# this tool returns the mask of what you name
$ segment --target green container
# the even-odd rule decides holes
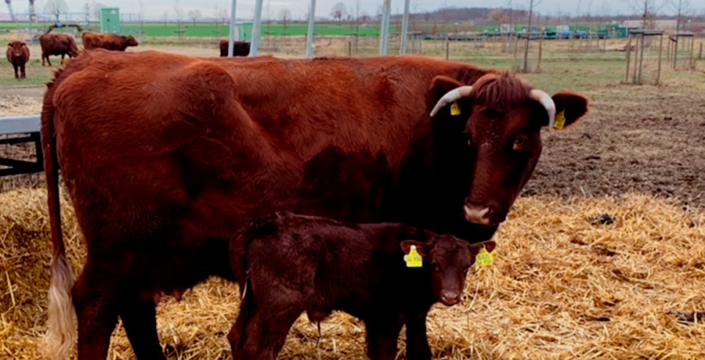
[[[121,29],[120,16],[119,12],[119,8],[101,8],[101,17],[100,21],[101,25],[101,33],[120,33]]]

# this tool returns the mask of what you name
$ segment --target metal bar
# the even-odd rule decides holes
[[[29,136],[27,137],[20,137],[12,138],[0,139],[0,145],[6,145],[21,144],[30,142],[34,141],[33,137]]]
[[[306,54],[307,58],[312,58],[314,55],[314,51],[313,47],[314,43],[313,36],[314,38],[315,14],[316,0],[311,0],[309,15],[308,32],[307,37]]]
[[[18,168],[16,167],[4,169],[0,169],[0,177],[6,176],[26,174],[33,173],[42,172],[43,168],[39,166],[36,165],[32,167],[24,167]]]
[[[235,31],[237,25],[236,24],[236,1],[238,0],[232,0],[231,11],[230,27],[229,38],[228,53],[228,57],[233,57],[234,51]]]
[[[409,17],[410,0],[405,0],[405,4],[403,20],[401,36],[401,41],[400,52],[401,56],[406,54],[408,37]]]
[[[18,160],[6,158],[0,158],[0,166],[7,166],[20,169],[21,168],[30,168],[34,167],[38,165],[37,163],[23,160]]]
[[[39,132],[41,128],[41,115],[32,115],[30,116],[18,116],[0,117],[0,135],[21,134]]]
[[[391,0],[384,0],[383,8],[382,21],[380,35],[380,55],[387,55],[388,53],[389,28],[389,24],[391,8]]]
[[[256,0],[254,18],[253,22],[252,37],[251,47],[249,56],[254,57],[258,55],[258,50],[261,43],[261,19],[263,0]]]

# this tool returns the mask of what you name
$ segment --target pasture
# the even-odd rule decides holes
[[[624,52],[580,52],[575,43],[567,41],[547,44],[540,72],[525,75],[535,86],[551,93],[565,89],[585,94],[592,99],[589,115],[570,131],[544,133],[544,153],[530,182],[495,238],[498,244],[495,266],[470,271],[462,304],[449,308],[437,304],[429,316],[429,337],[436,359],[690,359],[705,358],[705,248],[705,90],[705,72],[669,69],[665,65],[660,86],[624,86]],[[0,359],[40,359],[45,324],[50,252],[48,216],[41,175],[0,178],[0,320]],[[162,343],[171,359],[230,359],[226,336],[237,315],[238,287],[215,278],[187,292],[181,303],[167,296],[159,307],[158,323]],[[320,338],[316,327],[303,315],[292,329],[280,359],[365,359],[364,326],[351,316],[337,314],[322,324]],[[51,78],[51,69],[41,66],[38,47],[33,45],[27,81],[18,82],[12,78],[12,68],[6,61],[0,62],[0,115],[38,113],[41,109],[42,84]],[[501,43],[492,47],[469,43],[451,43],[450,59],[508,71],[514,66],[513,53],[501,51]],[[69,257],[78,273],[86,252],[67,197],[63,197],[62,212]],[[199,44],[160,44],[141,46],[128,51],[158,50],[200,56],[217,56],[216,41]],[[323,36],[316,41],[318,56],[345,56],[349,51],[347,39]],[[263,51],[282,57],[302,57],[303,39],[293,38]],[[109,359],[134,359],[132,351],[121,327],[114,334]],[[423,42],[424,55],[440,57],[446,54],[442,43]],[[33,154],[25,149],[1,145],[0,156],[13,152]],[[646,67],[651,72],[655,64],[652,51]],[[40,189],[23,189],[39,184]]]

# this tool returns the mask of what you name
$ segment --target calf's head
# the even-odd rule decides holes
[[[21,57],[23,52],[27,47],[26,43],[19,41],[13,41],[8,44],[8,46],[9,54],[13,57],[17,58]]]
[[[532,174],[542,151],[541,129],[546,127],[559,130],[575,124],[587,111],[588,100],[583,96],[567,92],[559,92],[551,97],[543,91],[533,88],[523,80],[510,74],[488,73],[480,78],[471,86],[464,85],[452,78],[441,76],[434,78],[432,86],[433,92],[440,97],[431,113],[435,125],[447,130],[443,141],[452,144],[444,146],[453,151],[446,156],[453,159],[449,166],[458,168],[459,179],[448,179],[458,190],[464,192],[462,205],[458,200],[453,213],[472,224],[493,228],[504,221],[511,207]]]
[[[136,39],[131,35],[127,36],[123,36],[123,39],[125,43],[125,46],[137,46],[139,45]]]
[[[467,272],[474,263],[477,255],[484,246],[490,253],[495,247],[494,241],[490,241],[472,244],[451,235],[434,236],[425,242],[406,240],[400,243],[402,250],[408,255],[413,245],[423,260],[423,266],[430,266],[432,287],[435,299],[449,306],[457,304],[460,300],[465,284]]]

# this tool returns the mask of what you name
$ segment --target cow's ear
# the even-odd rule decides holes
[[[21,45],[22,46],[26,47],[28,45],[24,42],[22,42]]]
[[[405,240],[400,243],[400,245],[405,254],[409,254],[411,250],[412,246],[415,246],[418,253],[423,257],[426,255],[425,246],[425,244],[421,242],[413,240]]]
[[[474,256],[478,254],[483,247],[489,252],[491,252],[495,249],[496,245],[497,244],[493,241],[492,240],[483,242],[478,243],[470,244],[469,245],[470,250],[473,255]]]
[[[580,118],[581,118],[587,113],[589,100],[584,96],[569,92],[560,92],[552,96],[552,98],[556,106],[556,122],[554,128],[558,130],[572,126],[578,123]]]

